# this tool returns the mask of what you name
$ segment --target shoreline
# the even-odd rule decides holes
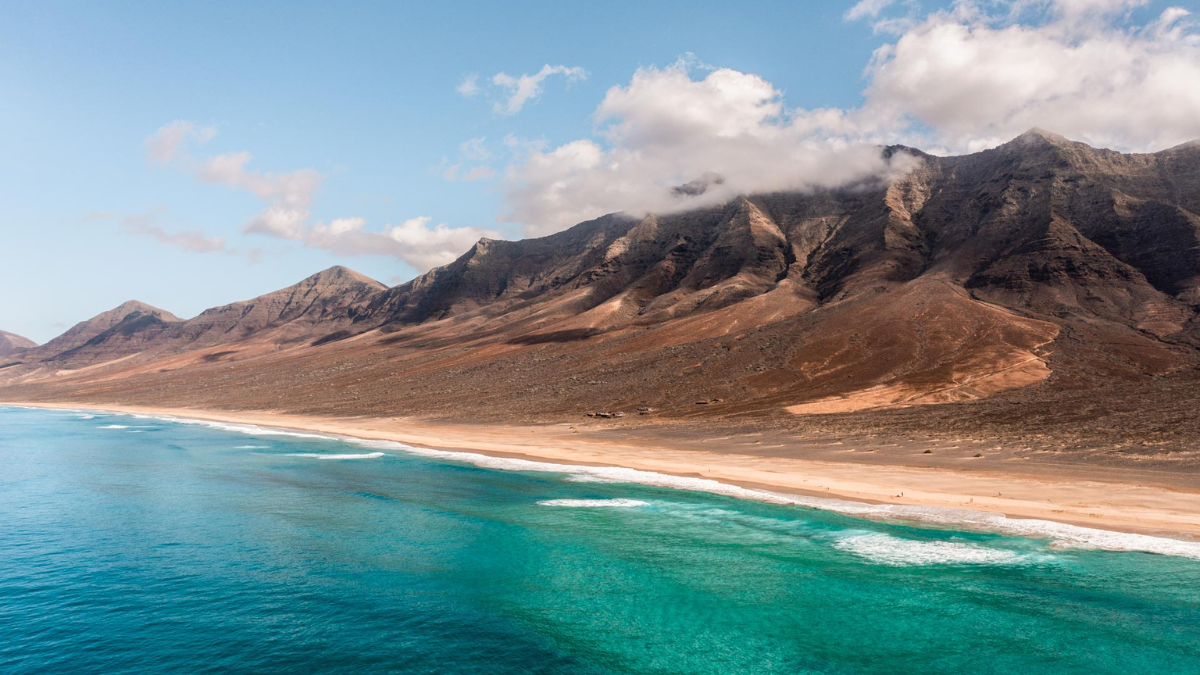
[[[960,469],[855,463],[765,456],[671,447],[667,444],[592,438],[575,432],[570,424],[535,426],[476,425],[395,418],[330,418],[261,411],[228,411],[82,403],[3,401],[0,405],[173,417],[220,423],[248,425],[330,435],[365,441],[390,441],[429,450],[584,467],[636,470],[684,479],[713,481],[734,489],[825,500],[839,500],[895,509],[895,515],[904,518],[904,511],[925,508],[975,512],[1011,522],[1044,521],[1095,530],[1165,537],[1192,543],[1200,541],[1200,491],[1141,482],[987,473]]]

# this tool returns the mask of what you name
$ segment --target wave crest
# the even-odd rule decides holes
[[[834,543],[834,547],[875,563],[893,566],[948,564],[988,564],[992,565],[1013,564],[1021,561],[1022,555],[1012,551],[987,548],[958,542],[940,541],[923,541],[904,539],[881,533],[872,533],[844,537]]]
[[[386,454],[382,452],[373,452],[371,453],[362,453],[358,454],[346,453],[339,454],[305,453],[291,453],[287,456],[313,458],[327,460],[351,460],[372,459],[382,457]]]
[[[556,499],[539,501],[537,505],[575,508],[629,508],[646,506],[649,502],[633,499],[615,498],[613,499]]]

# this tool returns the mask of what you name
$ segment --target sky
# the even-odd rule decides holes
[[[664,212],[699,206],[753,191],[832,187],[869,176],[900,176],[912,166],[882,159],[877,147],[898,142],[944,155],[984,150],[1036,126],[1099,146],[1134,152],[1155,151],[1200,138],[1200,9],[1194,1],[1110,0],[887,0],[788,2],[355,2],[105,3],[8,0],[0,12],[0,328],[42,342],[93,315],[135,298],[189,319],[204,309],[280,289],[331,265],[343,264],[392,286],[456,258],[481,237],[514,239],[548,234],[608,212]]]

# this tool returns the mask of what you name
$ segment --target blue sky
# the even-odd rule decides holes
[[[381,255],[360,255],[379,239],[319,247],[313,233],[341,219],[373,233],[423,216],[422,227],[470,228],[512,238],[554,230],[569,213],[544,211],[548,177],[529,178],[533,160],[581,138],[598,153],[664,147],[662,137],[648,139],[647,97],[662,89],[667,73],[684,74],[682,107],[693,105],[686,88],[722,68],[732,73],[696,95],[768,83],[766,94],[751,93],[752,134],[796,110],[863,111],[874,51],[929,26],[944,5],[869,1],[857,20],[845,20],[852,2],[494,3],[122,3],[6,2],[0,10],[0,282],[0,327],[41,342],[83,319],[134,298],[189,318],[207,307],[275,290],[333,264],[344,264],[391,285],[416,276],[433,256],[414,258],[394,247]],[[904,127],[858,120],[851,133],[823,121],[810,139],[922,140],[958,151],[1009,132],[1009,127],[978,129],[978,122],[942,118],[910,102]],[[321,178],[305,207],[304,234],[292,239],[247,232],[248,223],[273,202],[246,185],[306,168]],[[551,75],[515,115],[501,110],[512,91],[491,81],[496,74],[531,75],[547,65],[584,69],[586,78]],[[183,119],[203,130],[172,161],[152,162],[144,143],[163,126]],[[1140,35],[1169,5],[1127,1],[1120,17],[1106,17],[1098,35]],[[1084,119],[1078,133],[1134,147],[1158,140]],[[234,178],[205,178],[204,161],[245,151],[252,156]],[[1028,19],[986,19],[988,30],[1023,22],[1030,30],[1069,20],[1065,10]],[[457,163],[463,171],[485,164],[496,176],[486,180],[448,180],[446,170]],[[222,242],[219,249],[201,253],[171,238],[183,232]],[[668,168],[662,180],[702,174],[707,158]],[[1173,55],[1191,65],[1195,49],[1187,25]],[[614,101],[605,120],[596,113],[612,87],[628,88],[625,101]],[[474,73],[481,92],[468,98],[455,89]],[[670,156],[705,158],[708,151],[690,147],[663,151]],[[516,197],[506,170],[534,186]],[[979,18],[943,15],[941,21],[968,25]],[[582,170],[574,165],[560,170],[578,179]],[[905,65],[902,49],[891,66],[897,71]],[[604,135],[625,122],[621,138]],[[648,72],[641,90],[631,78]],[[536,216],[555,224],[533,226]],[[535,213],[523,222],[512,213]]]

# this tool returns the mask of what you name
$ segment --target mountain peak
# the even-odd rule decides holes
[[[1005,146],[1027,146],[1032,145],[1061,147],[1071,145],[1075,143],[1063,136],[1037,127],[1033,127],[1004,145]]]
[[[379,282],[342,265],[334,265],[303,280],[301,284],[329,286],[344,286],[356,284],[364,284],[382,289],[387,287]]]
[[[148,304],[137,300],[129,300],[110,310],[103,312],[88,320],[83,323],[103,323],[114,324],[119,322],[129,315],[138,312],[149,315],[155,316],[166,322],[174,322],[182,320],[171,313]]]
[[[137,300],[129,300],[111,309],[78,323],[59,336],[39,347],[30,351],[30,354],[41,357],[65,353],[80,347],[132,317],[163,323],[179,323],[181,319],[169,312]]]
[[[148,304],[137,300],[129,300],[108,311],[97,316],[103,316],[110,315],[122,317],[134,312],[140,312],[159,315],[166,321],[179,321],[180,319],[171,313]]]

